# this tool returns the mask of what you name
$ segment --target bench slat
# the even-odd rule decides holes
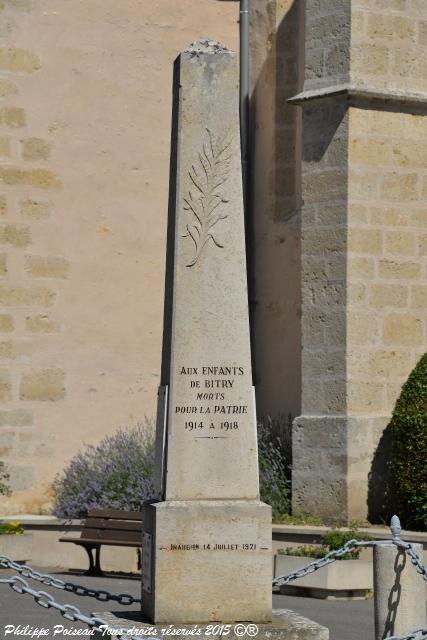
[[[86,529],[105,529],[118,530],[137,531],[142,532],[143,526],[142,521],[138,522],[101,519],[87,518],[84,523],[83,528]]]
[[[93,539],[97,539],[101,541],[106,540],[114,540],[118,541],[120,540],[125,541],[134,542],[142,541],[142,533],[137,531],[136,532],[126,531],[108,530],[94,529],[86,530],[82,530],[80,540]]]
[[[94,509],[88,511],[88,516],[84,522],[79,538],[67,536],[60,538],[60,542],[74,543],[85,548],[89,556],[90,564],[87,575],[102,575],[99,559],[101,545],[130,547],[142,549],[142,512],[128,512],[110,509]],[[94,549],[96,549],[96,553],[94,557]]]
[[[82,540],[81,538],[65,538],[67,537],[58,539],[61,542],[67,542],[77,544],[82,544],[83,547],[86,543],[90,543],[111,546],[142,547],[142,541],[135,541],[109,540],[99,540],[95,538],[90,538]]]

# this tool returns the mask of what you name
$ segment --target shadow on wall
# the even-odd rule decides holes
[[[392,503],[390,485],[390,464],[392,449],[392,426],[390,423],[384,431],[375,451],[368,479],[368,520],[372,523],[388,523],[392,515]]]
[[[255,0],[251,6],[251,54],[252,92],[250,102],[250,206],[247,222],[249,297],[251,320],[254,378],[257,391],[257,405],[260,414],[276,415],[280,413],[299,415],[301,408],[301,273],[300,240],[301,176],[301,109],[288,104],[287,100],[302,89],[304,68],[304,0],[297,0],[279,3],[274,0]]]

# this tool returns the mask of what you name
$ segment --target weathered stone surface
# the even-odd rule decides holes
[[[318,597],[322,598],[343,599],[365,596],[373,587],[372,562],[367,560],[358,559],[332,563],[319,570],[280,588],[280,592],[284,594]],[[304,564],[304,559],[283,554],[275,554],[274,559],[274,578],[286,575],[301,568]]]
[[[7,213],[7,201],[5,196],[1,194],[0,199],[0,216],[5,216]]]
[[[25,269],[30,276],[38,278],[66,278],[68,275],[69,265],[67,260],[61,257],[46,257],[30,255],[25,256]]]
[[[349,513],[353,519],[365,519],[368,508],[368,501],[375,499],[369,495],[368,478],[369,472],[373,473],[374,483],[376,478],[372,466],[376,449],[382,433],[389,420],[388,416],[367,417],[333,416],[307,416],[296,418],[293,425],[293,471],[292,475],[293,491],[293,513],[309,513],[321,516],[332,521],[342,521]]]
[[[49,217],[51,207],[50,203],[43,201],[31,199],[27,199],[20,202],[20,210],[23,215],[36,221],[43,220]]]
[[[37,315],[33,316],[29,316],[25,318],[25,330],[31,333],[52,333],[60,331],[60,325],[57,321],[52,320],[46,315]]]
[[[49,157],[52,145],[49,141],[34,137],[29,138],[22,139],[22,156],[24,160],[32,161],[41,160],[47,160]]]
[[[166,311],[171,317],[171,332],[165,338],[162,384],[169,386],[167,469],[164,495],[166,499],[257,499],[259,495],[256,444],[256,432],[252,383],[247,296],[245,243],[239,134],[237,56],[217,43],[201,40],[185,50],[180,57],[175,71],[179,80],[179,115],[177,137],[178,154],[175,159],[176,185],[171,212],[174,228],[173,266],[168,275],[173,291],[172,307]]]
[[[43,369],[22,374],[19,394],[21,400],[28,401],[57,401],[65,398],[65,375],[63,370],[59,369]]]
[[[329,640],[329,630],[322,626],[290,610],[284,609],[273,610],[271,623],[265,623],[257,624],[258,629],[256,637],[260,640],[281,640],[285,638],[291,640]],[[164,625],[158,626],[140,621],[134,613],[128,613],[124,611],[110,612],[94,612],[93,615],[105,621],[110,630],[108,636],[104,635],[96,633],[95,638],[108,637],[114,639],[119,637],[115,630],[129,630],[128,633],[134,633],[139,632],[137,636],[146,637],[150,635],[149,628],[157,630],[155,635],[161,637]],[[216,640],[225,636],[220,634],[220,630],[216,633],[212,626],[201,624],[199,628],[201,637],[205,637],[209,631],[209,636]],[[239,634],[242,630],[242,626],[231,625],[226,636],[234,640],[240,638]],[[179,624],[179,629],[194,630],[194,625],[188,626]]]
[[[164,501],[144,507],[142,611],[153,622],[190,623],[225,620],[271,621],[271,508],[259,501],[256,419],[251,366],[247,295],[246,266],[238,102],[238,76],[236,55],[218,43],[203,38],[181,53],[175,65],[175,94],[162,374],[157,423],[158,497]],[[184,602],[178,595],[184,591],[187,595]]]
[[[302,212],[302,418],[295,421],[293,506],[300,511],[349,520],[367,517],[383,517],[373,513],[366,490],[368,473],[373,477],[376,460],[371,454],[376,445],[380,450],[384,438],[375,420],[388,424],[402,384],[426,346],[426,319],[421,310],[425,308],[427,296],[424,287],[426,245],[419,230],[427,224],[423,171],[427,160],[425,104],[425,42],[426,4],[391,0],[308,0],[306,4],[306,42],[304,96],[308,99],[303,110],[302,194],[304,205]],[[321,446],[318,456],[325,462],[319,466],[310,449],[305,457],[302,433],[316,433],[323,430],[344,438],[340,452]],[[348,462],[353,459],[352,438],[354,419],[367,443],[365,452],[356,450],[366,477]],[[344,98],[350,86],[351,101]],[[419,104],[409,101],[419,94]],[[341,237],[342,247],[335,242]]]
[[[390,543],[374,548],[374,584],[375,606],[375,640],[381,640],[388,636],[396,636],[405,635],[409,629],[425,628],[426,623],[425,590],[425,583],[422,576],[414,570],[409,558],[403,550]],[[423,544],[413,544],[414,551],[423,558]],[[391,608],[390,601],[396,602],[394,609],[394,615],[390,615]]]
[[[8,224],[9,225],[0,225],[0,244],[9,244],[15,247],[24,247],[28,245],[31,241],[31,236],[29,228],[25,226]]]
[[[11,377],[9,372],[4,371],[0,371],[0,402],[9,402],[12,398],[12,382]]]
[[[243,620],[265,622],[271,619],[272,596],[271,591],[271,518],[270,507],[257,501],[193,501],[168,501],[155,504],[147,509],[145,530],[153,536],[152,543],[156,560],[150,578],[144,575],[143,590],[143,613],[155,622],[185,623]],[[176,595],[180,593],[186,593],[185,602]]]
[[[0,276],[2,276],[6,275],[8,271],[7,264],[7,254],[3,253],[1,253],[0,256]]]
[[[15,107],[5,107],[0,110],[0,119],[7,127],[14,128],[20,128],[25,126],[26,121],[26,117],[25,110],[21,108]]]
[[[51,306],[55,299],[56,293],[46,287],[33,286],[33,287],[14,286],[0,285],[0,303],[5,306],[30,306],[35,305],[43,307]]]
[[[13,317],[9,314],[0,314],[0,331],[1,333],[5,333],[12,332],[14,329],[14,322]],[[0,259],[0,265],[1,263],[1,257]]]
[[[32,73],[40,68],[40,60],[35,54],[27,50],[9,47],[0,48],[0,70],[15,72]]]
[[[0,411],[0,426],[7,426],[14,427],[29,426],[33,425],[34,421],[33,414],[29,411],[25,409],[15,409],[17,410],[4,411]]]

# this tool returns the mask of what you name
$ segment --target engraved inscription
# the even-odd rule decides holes
[[[189,404],[175,404],[172,410],[174,416],[182,416],[184,429],[198,439],[223,439],[238,431],[249,413],[249,405],[233,403],[233,396],[239,378],[245,375],[245,367],[232,365],[212,366],[202,365],[204,366],[179,366],[177,374],[183,378],[187,387],[194,395]]]
[[[192,165],[189,175],[191,186],[188,192],[188,196],[184,198],[185,205],[184,210],[192,212],[194,219],[186,225],[187,233],[182,237],[190,237],[194,244],[194,256],[186,266],[191,267],[195,265],[204,247],[210,239],[218,248],[224,248],[217,239],[213,227],[221,220],[225,219],[229,216],[222,210],[221,205],[229,202],[224,196],[222,188],[229,176],[231,155],[230,156],[232,137],[228,132],[220,141],[215,141],[210,130],[206,128],[207,138],[202,146],[202,150],[198,155],[198,161]]]
[[[259,547],[256,543],[250,542],[240,543],[221,543],[217,542],[205,543],[194,542],[192,543],[176,543],[160,547],[160,550],[167,551],[255,551],[259,550],[264,551],[269,551],[268,547]]]

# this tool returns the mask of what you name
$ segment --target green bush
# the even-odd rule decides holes
[[[8,483],[9,479],[9,475],[6,470],[4,463],[0,461],[0,495],[10,495],[11,493],[10,487],[9,487]]]
[[[274,521],[278,520],[284,515],[289,513],[291,504],[290,497],[289,465],[287,462],[287,452],[282,440],[275,434],[270,420],[265,420],[267,421],[258,423],[258,444],[260,487],[261,500],[272,506],[272,516]]]
[[[8,522],[0,522],[0,535],[21,535],[25,532],[20,522],[14,521]]]
[[[333,529],[327,532],[321,539],[322,545],[326,546],[330,551],[339,549],[351,540],[370,540],[371,538],[365,535],[360,534],[354,527],[349,530],[345,531],[338,529]],[[359,548],[355,548],[341,558],[344,559],[354,559],[359,557],[361,549]]]
[[[394,512],[398,514],[405,528],[427,530],[427,353],[422,356],[403,387],[399,398],[395,406],[391,422],[392,432],[391,482],[393,505]]]
[[[279,555],[284,555],[296,557],[319,558],[323,558],[329,551],[329,549],[323,546],[307,545],[295,547],[288,547],[283,549],[279,549],[278,552]]]
[[[284,555],[315,558],[321,558],[325,556],[331,551],[339,549],[351,540],[369,540],[370,538],[361,535],[355,528],[345,531],[334,529],[328,531],[325,535],[321,537],[321,546],[307,545],[296,547],[288,547],[284,549],[280,549],[278,553]],[[349,552],[342,555],[338,559],[343,560],[358,559],[361,551],[361,548],[352,548]]]

